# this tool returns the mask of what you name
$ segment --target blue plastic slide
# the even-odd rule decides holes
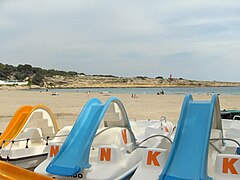
[[[217,95],[213,95],[211,101],[193,101],[192,97],[191,95],[187,95],[184,100],[179,121],[178,126],[174,140],[168,159],[164,168],[159,178],[161,180],[204,180],[213,179],[207,176],[208,153],[209,141],[210,137],[211,129],[214,113],[215,108],[219,108],[219,103]]]
[[[58,153],[53,159],[51,163],[48,166],[46,170],[49,173],[58,175],[63,176],[69,176],[74,175],[82,171],[86,168],[90,168],[89,159],[90,149],[97,130],[105,113],[109,107],[110,103],[114,102],[118,104],[123,113],[125,117],[125,121],[124,123],[126,127],[131,128],[124,108],[121,102],[116,97],[112,97],[104,104],[96,98],[91,99],[87,102],[82,111],[80,115],[74,125],[71,131]]]

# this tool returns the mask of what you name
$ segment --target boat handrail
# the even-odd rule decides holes
[[[3,141],[7,142],[13,142],[11,141],[17,142],[29,140],[34,140],[45,139],[43,140],[57,137],[64,137],[69,135],[57,135],[55,136],[49,136],[43,137],[45,136],[38,138],[26,138],[18,139],[6,140]],[[1,149],[1,145],[0,147]]]
[[[104,132],[110,129],[115,129],[116,128],[123,129],[127,129],[129,132],[132,140],[133,140],[132,144],[133,142],[133,150],[137,148],[137,145],[135,135],[131,129],[127,127],[106,127],[106,128],[102,130],[95,135],[95,138]],[[94,148],[93,145],[92,147]],[[132,152],[127,152],[130,153]]]
[[[209,140],[209,144],[220,154],[222,154],[222,151],[217,147],[213,144],[214,142],[222,140],[220,141],[231,141],[237,144],[238,146],[236,152],[236,154],[240,155],[239,154],[239,150],[238,150],[240,147],[240,143],[236,140],[232,138],[212,138]],[[222,145],[225,146],[225,144]]]
[[[233,118],[233,120],[239,120],[240,120],[240,115],[235,115]],[[238,118],[239,119],[237,119],[237,118]]]
[[[29,148],[29,140],[37,140],[44,139],[42,140],[46,141],[45,145],[48,145],[48,142],[50,138],[61,137],[65,137],[69,135],[56,135],[54,136],[49,136],[37,138],[25,138],[19,139],[7,140],[3,140],[1,145],[0,146],[0,158],[2,157],[2,153],[4,148],[3,148],[5,143],[10,142],[10,146],[8,150],[7,157],[8,160],[9,158],[9,156],[13,146],[15,142],[19,142],[26,141],[26,145],[25,148]]]
[[[142,143],[152,138],[159,137],[167,139],[171,144],[173,143],[171,139],[167,136],[166,135],[156,134],[157,135],[153,135],[148,137],[143,140],[138,144],[138,148],[142,148],[144,146],[140,146]]]
[[[211,138],[210,141],[217,141],[221,140],[226,141],[231,141],[237,144],[239,148],[240,146],[240,141],[239,143],[236,139],[230,138]]]

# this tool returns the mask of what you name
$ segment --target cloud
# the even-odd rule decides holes
[[[231,65],[237,67],[240,56],[239,50],[240,46],[240,19],[239,13],[240,1],[236,0],[209,1],[205,0],[174,0],[170,1],[164,0],[153,0],[145,1],[141,0],[129,1],[125,0],[119,1],[104,0],[100,1],[92,0],[71,0],[67,1],[59,0],[39,1],[33,0],[11,1],[0,1],[0,58],[3,63],[17,64],[22,63],[28,63],[46,68],[54,68],[72,70],[93,74],[103,73],[124,76],[146,75],[154,77],[158,75],[167,76],[171,73],[176,76],[193,79],[199,79],[239,81],[240,71],[231,71]]]

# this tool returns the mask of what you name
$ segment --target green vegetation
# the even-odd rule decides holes
[[[74,76],[78,75],[78,73],[74,71],[70,71],[66,72],[67,71],[61,71],[52,69],[48,70],[37,67],[32,67],[31,65],[27,64],[21,65],[23,64],[21,64],[16,67],[11,65],[5,64],[0,63],[0,80],[10,80],[27,81],[31,84],[42,86],[43,86],[45,77],[52,77],[57,75],[60,76]],[[85,75],[84,73],[80,73],[80,75]]]
[[[154,78],[157,79],[163,80],[164,79],[163,76],[158,76]]]
[[[149,77],[146,76],[136,76],[137,79],[145,80]]]
[[[43,86],[43,83],[44,75],[39,72],[38,72],[33,76],[32,80],[32,84]]]
[[[94,77],[102,77],[115,78],[119,78],[117,76],[109,75],[91,75]]]

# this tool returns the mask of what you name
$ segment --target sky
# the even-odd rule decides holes
[[[175,77],[200,80],[240,81],[240,0],[234,0],[67,0],[20,0],[0,0],[0,62],[14,65],[27,64],[48,69],[70,70],[92,74],[108,74],[127,77],[142,76],[154,77],[159,76],[167,77],[171,74]]]

